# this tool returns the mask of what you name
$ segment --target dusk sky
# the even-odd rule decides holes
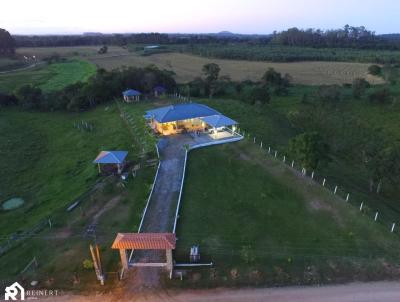
[[[296,26],[300,28],[320,28],[325,29],[338,28],[348,24],[356,26],[365,25],[369,30],[374,30],[378,33],[387,33],[400,32],[400,0],[241,0],[232,0],[228,1],[214,0],[188,1],[180,0],[139,1],[131,0],[96,1],[90,0],[3,0],[0,15],[0,28],[5,28],[13,34],[31,34],[101,32],[105,33],[126,32],[165,32],[196,33],[217,32],[225,30],[237,33],[249,33],[266,34]]]

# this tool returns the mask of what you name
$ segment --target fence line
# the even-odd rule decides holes
[[[327,186],[327,182],[326,177],[323,177],[322,184],[320,185],[330,191],[335,195],[347,202],[351,203],[350,198],[350,193],[340,189],[338,185],[335,185],[332,190]],[[391,233],[395,233],[396,227],[396,222],[388,222],[389,219],[385,220],[385,215],[376,211],[373,218],[375,222],[376,221],[383,223],[383,225],[387,227]],[[290,167],[297,171],[298,171],[295,165],[295,161],[287,161],[288,159],[286,155],[283,155],[282,161],[285,165]],[[278,151],[271,149],[271,146],[268,146],[267,153],[275,158],[278,158]],[[359,211],[368,214],[369,209],[365,206],[364,201],[356,207],[359,207]],[[321,184],[316,179],[316,175],[315,171],[312,171],[309,177],[317,184]],[[308,177],[306,168],[300,166],[301,170],[300,172],[303,176]],[[251,137],[250,133],[248,132],[243,131],[243,135],[247,133],[247,139]],[[256,136],[252,136],[253,143],[256,144],[257,140]],[[343,198],[339,193],[339,191],[346,194]],[[261,140],[260,145],[260,149],[263,149],[263,144]],[[353,203],[357,201],[355,199]],[[378,221],[378,217],[382,217],[379,219]]]
[[[43,219],[29,229],[21,232],[15,232],[8,236],[7,242],[0,246],[0,257],[7,252],[12,248],[16,246],[21,242],[28,239],[44,230],[46,227],[52,228],[52,221],[57,221],[58,214],[60,215],[59,211],[66,212],[70,212],[74,209],[84,200],[90,196],[97,191],[99,184],[107,181],[111,177],[105,177],[99,179],[94,183],[92,187],[75,199],[67,207],[64,205],[54,210],[52,216]]]

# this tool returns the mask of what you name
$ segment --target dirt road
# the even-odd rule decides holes
[[[168,291],[155,291],[146,293],[134,294],[127,296],[122,296],[115,294],[85,296],[63,295],[51,301],[60,302],[72,302],[95,301],[112,302],[116,301],[153,302],[163,301],[190,302],[249,302],[400,302],[400,282],[375,282],[373,283],[354,283],[343,285],[312,287],[259,288],[257,289],[242,289],[238,290],[228,289],[202,290]],[[47,302],[51,299],[43,299]]]

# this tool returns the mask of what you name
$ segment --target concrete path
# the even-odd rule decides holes
[[[195,148],[209,144],[230,142],[230,140],[241,140],[242,136],[235,136],[225,133],[220,133],[219,137],[212,138],[205,134],[198,136],[192,136],[188,134],[182,134],[165,137],[159,142],[160,166],[153,190],[143,221],[140,233],[172,233],[174,228],[175,215],[179,201],[179,197],[185,164],[186,147]],[[146,288],[156,288],[160,286],[160,274],[162,268],[137,267],[127,275],[130,285],[129,289],[135,291],[139,291]],[[150,250],[139,250],[134,252],[131,262],[152,262],[163,263],[166,261],[165,256],[165,251]]]
[[[175,135],[163,139],[164,141],[159,150],[160,154],[161,162],[157,178],[147,211],[144,218],[141,233],[151,233],[172,232],[175,215],[175,212],[178,200],[183,173],[185,154],[185,145],[193,143],[193,139],[187,135]]]

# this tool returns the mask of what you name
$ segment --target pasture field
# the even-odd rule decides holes
[[[117,108],[113,105],[109,107],[100,107],[93,111],[81,114],[49,113],[32,113],[15,110],[4,110],[0,112],[1,155],[3,159],[0,164],[1,173],[0,178],[0,200],[3,201],[13,197],[21,197],[26,201],[22,208],[9,212],[0,212],[0,222],[1,236],[7,235],[18,230],[27,228],[51,214],[53,210],[65,207],[76,198],[93,186],[97,176],[97,168],[91,163],[101,150],[116,149],[129,150],[133,157],[133,149],[130,134],[118,114]],[[74,124],[82,121],[89,123],[95,128],[90,132],[77,129]]]
[[[88,247],[94,240],[93,233],[85,233],[90,224],[96,224],[96,241],[102,249],[103,264],[106,270],[116,272],[118,268],[118,255],[109,248],[118,231],[136,231],[154,178],[155,167],[140,169],[138,176],[123,185],[113,178],[100,185],[96,185],[96,190],[91,195],[84,195],[80,205],[70,213],[65,209],[77,198],[94,187],[95,182],[99,179],[97,168],[92,162],[101,150],[129,150],[128,160],[138,161],[140,147],[134,140],[142,133],[132,133],[120,116],[120,112],[115,104],[99,107],[92,111],[78,114],[68,113],[54,113],[24,112],[12,109],[3,110],[0,114],[0,154],[3,159],[0,165],[0,203],[14,196],[22,197],[26,201],[22,207],[8,212],[0,210],[0,244],[4,245],[10,234],[29,229],[40,221],[51,217],[52,226],[20,244],[4,255],[0,256],[0,286],[8,284],[8,278],[14,279],[35,256],[38,260],[39,268],[25,272],[23,276],[46,283],[50,279],[60,288],[78,289],[96,283],[92,270],[83,269],[82,261],[90,258]],[[92,131],[79,130],[74,124],[85,121],[94,127]],[[110,283],[117,280],[117,275],[109,274]],[[81,280],[79,284],[72,283],[75,275]]]
[[[251,106],[235,100],[213,100],[201,99],[200,101],[231,117],[239,122],[242,129],[254,136],[260,141],[283,154],[287,152],[288,140],[303,131],[292,125],[288,117],[291,113],[301,109],[310,110],[316,109],[308,104],[302,104],[299,97],[304,93],[312,94],[315,88],[298,86],[290,89],[289,96],[281,97],[273,97],[271,104],[266,106]],[[400,206],[399,202],[400,194],[398,190],[386,190],[380,195],[369,192],[368,172],[359,160],[350,158],[346,152],[340,153],[332,152],[330,162],[318,168],[315,174],[327,178],[327,184],[331,187],[337,184],[342,195],[351,192],[353,199],[359,202],[364,201],[372,213],[379,209],[380,215],[384,216],[388,228],[390,228],[390,222],[400,219]],[[345,132],[352,133],[345,123],[350,120],[359,125],[367,125],[373,129],[378,129],[386,141],[400,141],[400,125],[397,117],[400,111],[400,107],[396,105],[390,106],[382,106],[370,104],[365,100],[350,100],[337,105],[335,109],[330,108],[320,109],[321,117],[326,125],[330,125],[326,132],[319,132],[328,140],[329,136],[342,137]],[[354,141],[358,140],[355,134]]]
[[[58,215],[59,220],[53,220],[52,228],[47,228],[35,236],[27,240],[0,257],[0,287],[7,285],[11,282],[22,278],[26,281],[37,280],[45,287],[72,290],[111,290],[118,282],[117,272],[119,268],[119,258],[118,253],[110,248],[117,232],[133,232],[137,230],[155,172],[155,168],[148,168],[139,172],[134,180],[132,179],[123,187],[113,180],[82,201],[80,205],[72,212]],[[99,243],[101,252],[102,264],[107,274],[107,280],[105,288],[101,287],[95,277],[93,269],[84,269],[83,260],[90,259],[89,244]],[[21,272],[34,256],[38,262],[38,268],[32,267],[20,276]],[[92,225],[96,225],[94,233],[87,233],[88,228]]]
[[[92,64],[86,61],[80,60],[72,60],[67,62],[50,64],[40,63],[35,67],[31,69],[23,70],[4,74],[0,74],[0,91],[5,93],[13,91],[20,86],[27,84],[31,84],[39,87],[45,91],[54,91],[79,81],[85,81],[96,72],[96,67]]]
[[[176,253],[177,261],[188,262],[190,247],[199,243],[202,263],[213,261],[215,270],[195,270],[197,277],[186,277],[184,283],[176,282],[177,286],[207,286],[261,284],[273,285],[327,283],[340,281],[381,279],[392,275],[393,271],[387,267],[394,265],[399,275],[399,268],[396,264],[398,257],[395,251],[400,245],[399,238],[369,218],[359,213],[357,209],[337,198],[321,187],[308,180],[302,178],[278,161],[268,157],[248,139],[242,142],[192,151],[189,157],[177,235],[179,239]]]
[[[128,49],[116,46],[109,46],[107,54],[99,55],[98,52],[101,46],[72,46],[70,47],[27,47],[17,48],[16,52],[18,56],[19,55],[33,56],[34,55],[40,60],[53,55],[57,54],[63,57],[69,58],[84,57],[100,57],[105,56],[116,55],[129,54]]]
[[[364,63],[322,62],[304,62],[282,63],[256,62],[237,60],[211,59],[193,55],[178,53],[170,53],[156,54],[149,56],[143,56],[133,53],[130,55],[107,57],[97,57],[90,60],[98,66],[109,70],[125,66],[129,66],[144,67],[153,64],[162,69],[173,70],[176,74],[176,80],[181,83],[184,83],[194,79],[195,77],[202,76],[202,69],[203,65],[213,62],[218,64],[221,68],[221,75],[227,75],[233,80],[237,81],[248,80],[258,81],[267,69],[271,67],[282,73],[287,73],[291,75],[294,83],[308,85],[334,84],[351,83],[353,79],[363,77],[373,84],[380,84],[384,82],[381,78],[370,76],[367,71],[370,64]]]
[[[253,284],[286,284],[339,282],[353,279],[382,279],[399,275],[397,250],[400,244],[397,234],[391,234],[385,226],[362,214],[353,206],[333,197],[329,192],[300,177],[278,162],[270,159],[257,147],[245,140],[244,142],[198,150],[190,152],[178,228],[178,248],[175,254],[178,261],[188,261],[189,246],[199,243],[203,261],[213,260],[216,266],[212,271],[199,271],[201,278],[191,284],[191,278],[177,286],[203,286]],[[110,280],[106,286],[112,286],[118,266],[118,253],[109,249],[117,231],[136,231],[153,179],[155,168],[145,169],[124,187],[115,182],[106,184],[71,213],[66,213],[64,209],[78,196],[92,187],[97,177],[97,170],[92,161],[101,149],[124,149],[130,151],[130,159],[136,160],[140,150],[137,137],[141,135],[124,123],[115,104],[109,104],[84,113],[56,113],[24,112],[12,109],[3,110],[0,114],[1,155],[4,160],[0,164],[0,183],[1,201],[20,196],[26,201],[22,207],[11,212],[0,212],[0,225],[3,238],[13,232],[27,228],[57,212],[62,212],[51,228],[30,239],[0,258],[0,280],[17,275],[35,255],[40,263],[38,270],[26,273],[26,277],[49,283],[59,288],[78,289],[91,287],[98,289],[92,270],[84,270],[82,260],[89,258],[88,244],[93,242],[93,234],[85,236],[88,226],[96,222],[96,240],[100,245]],[[264,106],[252,106],[239,101],[224,99],[198,100],[239,121],[241,127],[279,150],[284,150],[289,139],[299,132],[288,121],[286,113],[301,105],[296,96],[300,92],[293,89],[309,90],[314,88],[293,87],[288,97],[273,99],[272,104]],[[160,100],[122,106],[131,116],[141,116],[146,109],[177,102],[177,100]],[[362,182],[363,174],[352,180],[353,175],[346,173],[358,165],[338,165],[342,170],[333,168],[344,161],[339,157],[335,164],[326,168],[339,178],[343,176],[346,182]],[[84,120],[94,126],[93,132],[82,131],[74,127],[74,123]],[[71,283],[78,275],[80,283]]]
[[[3,71],[11,70],[24,67],[26,66],[25,62],[24,62],[20,60],[8,58],[0,58],[0,72],[5,72]]]
[[[383,84],[382,78],[372,76],[368,74],[367,70],[370,65],[369,63],[333,62],[322,61],[320,62],[296,62],[288,63],[236,60],[231,60],[212,58],[208,58],[179,52],[154,54],[149,56],[143,56],[138,53],[127,51],[129,49],[115,46],[109,48],[108,53],[100,55],[96,53],[99,47],[93,46],[80,47],[60,47],[38,48],[21,48],[16,51],[20,54],[36,54],[40,59],[56,53],[66,57],[72,57],[90,61],[98,67],[110,70],[123,67],[144,67],[153,64],[162,69],[173,70],[176,74],[176,80],[180,83],[188,82],[198,76],[202,76],[202,69],[203,65],[211,62],[217,63],[221,68],[221,75],[228,75],[234,81],[251,80],[256,81],[260,79],[264,72],[271,67],[282,73],[287,73],[291,75],[294,83],[308,85],[335,84],[351,83],[354,78],[365,77],[371,84]]]

